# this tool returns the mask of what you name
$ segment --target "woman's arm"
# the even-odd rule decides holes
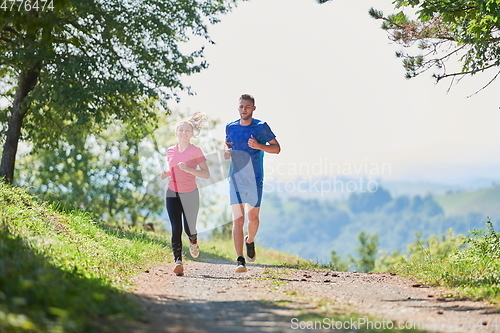
[[[163,171],[161,174],[161,178],[164,179],[171,176],[171,171]]]
[[[199,164],[200,169],[196,169],[188,167],[185,163],[182,162],[178,163],[179,168],[184,171],[193,175],[197,177],[208,179],[210,177],[210,173],[206,161],[204,161]]]

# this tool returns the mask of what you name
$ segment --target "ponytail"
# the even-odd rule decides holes
[[[176,131],[179,126],[187,123],[191,125],[193,129],[193,137],[196,137],[200,132],[206,117],[203,113],[197,112],[193,114],[189,120],[184,120],[178,123],[176,127]]]

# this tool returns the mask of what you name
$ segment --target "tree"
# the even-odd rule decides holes
[[[349,196],[348,201],[348,206],[350,210],[354,213],[373,212],[380,208],[392,200],[391,194],[380,186],[376,191],[372,192],[368,191],[358,193],[354,192]]]
[[[409,206],[410,208],[410,200],[408,196],[404,195],[396,198],[389,204],[384,208],[384,211],[389,214],[401,212],[405,211]]]
[[[97,219],[112,225],[127,226],[136,226],[156,222],[163,210],[163,198],[147,194],[148,182],[144,180],[142,174],[143,162],[139,153],[139,143],[122,131],[119,124],[112,124],[99,135],[89,135],[86,139],[73,140],[73,144],[61,142],[58,149],[40,149],[21,158],[22,166],[18,168],[20,184],[28,188],[37,195],[48,201],[54,201],[65,209],[83,209]]]
[[[364,272],[371,272],[375,267],[375,263],[378,250],[379,238],[378,234],[370,235],[363,231],[361,231],[358,235],[359,244],[357,248],[357,258],[349,254],[347,262],[342,259],[334,249],[330,253],[331,259],[330,265],[336,270],[341,271],[347,271],[352,263],[357,271]]]
[[[155,123],[155,101],[165,104],[167,99],[178,98],[178,91],[190,89],[181,83],[181,76],[198,72],[206,67],[203,57],[203,47],[190,52],[183,52],[180,46],[194,37],[211,43],[206,26],[218,22],[217,15],[228,12],[237,0],[168,0],[132,1],[126,2],[114,0],[61,0],[50,2],[53,6],[40,7],[43,2],[25,0],[22,7],[0,9],[0,97],[6,98],[11,104],[0,114],[1,130],[5,137],[0,172],[7,182],[13,182],[16,153],[20,139],[31,141],[36,149],[56,146],[61,142],[99,132],[116,120],[122,121],[131,135],[141,137],[148,126]]]
[[[359,244],[357,250],[359,258],[357,260],[351,256],[350,261],[356,265],[358,271],[365,272],[369,272],[373,270],[375,266],[375,262],[378,248],[378,234],[369,235],[363,231],[358,234]]]
[[[445,78],[458,79],[491,69],[493,73],[491,80],[484,85],[480,90],[484,89],[494,81],[500,73],[500,0],[397,0],[392,2],[400,12],[385,16],[382,11],[371,8],[369,12],[370,16],[379,20],[383,20],[382,29],[387,31],[390,39],[408,49],[409,52],[398,51],[396,55],[402,59],[407,78],[412,78],[431,69],[438,69],[433,75],[437,82]],[[416,18],[412,19],[404,12],[406,8],[416,12]],[[456,69],[452,64],[455,60],[459,65]],[[318,0],[320,4],[330,0]]]
[[[417,19],[411,19],[402,10],[395,14],[384,16],[382,12],[372,8],[369,12],[373,18],[383,20],[382,28],[388,32],[390,39],[407,48],[416,45],[420,51],[416,54],[397,52],[397,56],[402,58],[407,77],[412,78],[432,68],[439,70],[433,76],[437,82],[445,78],[459,78],[492,69],[494,74],[489,82],[482,89],[486,87],[494,81],[500,73],[500,40],[499,36],[500,22],[500,0],[466,0],[456,1],[442,0],[438,1],[420,0],[410,0],[406,1],[396,1],[396,9],[403,9],[407,7],[416,9]],[[461,63],[461,67],[455,69],[447,64],[452,58]]]
[[[337,253],[335,250],[331,250],[330,254],[331,256],[330,266],[335,270],[338,271],[348,271],[349,267],[349,262],[347,261],[342,260],[342,259]]]

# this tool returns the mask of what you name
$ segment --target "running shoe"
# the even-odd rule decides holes
[[[256,259],[255,245],[254,242],[250,243],[247,243],[248,238],[248,234],[247,236],[245,236],[244,240],[246,247],[246,258],[248,262],[254,262]]]
[[[247,269],[245,263],[245,259],[241,256],[237,258],[237,267],[236,272],[239,273],[247,272]]]
[[[183,276],[184,274],[183,266],[182,261],[178,260],[175,264],[174,270],[173,272],[178,276]]]
[[[197,243],[193,243],[195,244],[190,244],[189,250],[191,255],[193,258],[197,258],[199,255],[200,251]]]

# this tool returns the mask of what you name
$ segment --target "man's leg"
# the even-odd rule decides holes
[[[259,222],[259,217],[261,202],[262,200],[263,188],[262,184],[256,184],[255,189],[253,187],[249,197],[251,201],[250,202],[255,204],[249,204],[248,219],[248,236],[246,239],[246,243],[253,243],[258,230],[260,221]]]
[[[244,223],[244,204],[234,204],[231,205],[233,217],[233,230],[232,228],[233,241],[236,253],[238,257],[243,257],[243,249],[244,235],[243,231]]]
[[[247,243],[253,243],[258,230],[260,221],[259,218],[260,207],[251,207],[250,205],[248,215],[248,234]]]
[[[249,206],[248,217],[248,235],[244,239],[245,244],[246,248],[246,260],[253,263],[256,259],[256,255],[255,248],[254,239],[257,233],[259,225],[259,215],[260,207],[255,207]]]

